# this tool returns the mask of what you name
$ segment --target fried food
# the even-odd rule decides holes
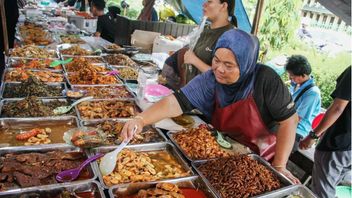
[[[64,49],[60,51],[62,53],[60,54],[67,55],[74,55],[85,56],[93,54],[89,51],[80,47],[79,45],[75,45],[69,48],[65,49]]]
[[[68,74],[68,78],[71,84],[74,85],[89,85],[108,84],[122,84],[122,82],[115,77],[113,76],[101,73],[97,73],[94,68],[90,67],[77,71],[79,72],[74,73],[70,73]]]
[[[51,134],[51,129],[49,128],[41,129],[43,128],[35,128],[31,130],[17,135],[16,138],[18,140],[23,141],[27,141],[23,144],[26,146],[36,145],[43,144],[50,144],[51,142],[51,140],[49,138],[50,132]]]
[[[187,176],[189,175],[176,160],[173,156],[170,155],[167,151],[145,152],[135,152],[128,149],[123,149],[118,155],[116,167],[112,173],[103,177],[104,182],[108,186],[124,183],[133,182],[142,182],[153,181],[170,178],[175,178]]]
[[[173,137],[176,142],[186,154],[190,159],[195,160],[209,159],[213,158],[226,157],[230,155],[230,154],[223,150],[216,141],[216,139],[207,128],[206,125],[201,125],[197,128],[193,128],[188,130],[184,130],[180,132],[174,134]]]
[[[95,98],[103,99],[114,98],[122,98],[126,99],[130,98],[134,98],[134,97],[131,92],[126,89],[126,87],[122,86],[96,86],[92,87],[74,87],[74,90],[82,92],[84,96],[92,96]]]
[[[22,83],[18,84],[6,84],[3,95],[4,98],[20,98],[29,96],[46,97],[55,97],[62,96],[62,90],[63,90],[61,85],[57,86],[50,86],[42,82],[38,79],[36,77],[30,76],[29,78]]]
[[[33,76],[39,79],[40,81],[49,83],[62,82],[63,82],[64,79],[62,74],[60,73],[55,72],[47,70],[43,70],[37,71],[21,69],[22,68],[15,68],[17,69],[9,70],[5,73],[5,82],[20,82],[25,81],[31,76]]]
[[[107,49],[112,50],[119,50],[122,48],[118,45],[116,44],[113,44],[106,46]]]
[[[135,116],[137,113],[137,109],[136,105],[132,102],[128,101],[110,100],[105,100],[101,101],[88,101],[80,103],[78,106],[77,105],[81,118],[86,119],[96,119],[117,118],[127,118]]]
[[[37,46],[31,45],[26,45],[22,47],[18,47],[14,48],[12,52],[11,51],[11,56],[16,57],[35,58],[55,58],[55,56],[54,52],[50,52],[44,49]]]
[[[111,65],[128,66],[134,67],[138,66],[132,59],[125,55],[121,54],[115,54],[111,55],[108,55],[103,58]]]
[[[53,110],[58,107],[63,106],[69,106],[68,102],[56,100],[53,100],[49,102],[44,102],[33,95],[22,100],[11,102],[5,103],[3,106],[1,114],[2,117],[44,117],[55,116]],[[65,114],[67,115],[75,115],[74,109],[69,112]]]
[[[126,80],[137,80],[138,78],[138,73],[135,69],[127,67],[123,67],[125,68],[119,68],[117,69],[118,73],[118,75],[122,78]]]
[[[62,43],[77,44],[84,44],[85,42],[85,41],[81,39],[78,35],[62,35],[60,36]]]
[[[47,69],[62,70],[61,64],[55,67],[49,67],[50,65],[54,60],[50,59],[11,59],[10,62],[11,66],[16,68],[29,69]]]
[[[93,65],[91,64],[91,60],[89,60],[86,58],[80,57],[76,57],[78,58],[74,58],[72,62],[69,63],[64,65],[67,72],[77,72],[86,68],[91,68],[96,72],[106,72],[110,70],[103,66],[99,66]]]
[[[25,44],[28,45],[32,44],[39,45],[48,45],[53,42],[51,34],[47,31],[44,30],[43,27],[37,25],[32,23],[28,23],[19,27],[19,31],[22,38]]]
[[[178,187],[177,185],[170,183],[158,183],[155,188],[144,189],[140,190],[136,196],[134,197],[139,198],[158,197],[163,198],[161,197],[180,198],[185,198],[181,191]]]
[[[125,123],[124,122],[114,121],[105,121],[103,122],[104,123],[88,125],[96,128],[104,133],[106,137],[107,144],[113,144],[111,145],[119,144],[123,141],[122,137],[120,135],[122,131],[123,127]],[[159,142],[163,140],[156,130],[156,129],[153,128],[149,126],[150,127],[144,127],[141,133],[136,134],[132,139],[129,144],[140,144],[154,142]]]
[[[237,155],[226,158],[221,158],[214,160],[209,161],[201,165],[199,169],[202,173],[209,181],[212,186],[218,191],[222,198],[244,198],[251,197],[275,190],[281,187],[281,184],[277,176],[272,173],[268,168],[261,164],[257,161],[246,155]]]

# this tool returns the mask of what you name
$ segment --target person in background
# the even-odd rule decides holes
[[[196,77],[188,84],[173,94],[164,98],[125,124],[121,134],[124,139],[129,139],[133,137],[133,129],[137,126],[137,134],[145,126],[167,118],[175,117],[195,109],[201,111],[214,128],[225,133],[235,140],[246,146],[267,160],[271,160],[274,168],[287,176],[295,183],[300,183],[286,168],[287,161],[293,146],[298,119],[291,95],[279,76],[271,68],[258,63],[259,42],[257,38],[239,29],[233,29],[226,32],[219,38],[214,51],[211,69]]]
[[[295,152],[298,148],[299,142],[308,135],[308,134],[312,129],[312,123],[314,118],[320,113],[321,109],[321,98],[320,89],[315,85],[313,76],[310,75],[312,71],[311,66],[306,57],[299,55],[294,55],[289,57],[285,66],[285,68],[291,81],[290,92],[292,96],[295,103],[296,109],[300,120],[299,121],[296,132],[296,139],[294,149]]]
[[[18,21],[19,15],[18,3],[17,0],[5,0],[4,2],[6,21],[8,38],[7,39],[7,41],[10,49],[14,47],[15,36],[16,30],[16,25]],[[1,77],[5,67],[5,59],[4,55],[5,47],[5,43],[3,33],[4,32],[1,20],[0,21],[0,75]]]
[[[300,149],[308,149],[315,143],[320,140],[315,150],[314,157],[314,165],[312,175],[312,191],[320,198],[332,198],[336,197],[336,187],[344,177],[347,174],[351,171],[351,121],[351,65],[338,77],[336,87],[331,96],[334,100],[326,112],[322,120],[316,128],[312,130],[304,140],[300,142]]]
[[[234,12],[234,1],[230,0],[208,0],[203,5],[203,15],[206,16],[211,23],[210,25],[206,25],[198,40],[193,52],[187,48],[183,48],[177,51],[166,60],[162,71],[162,75],[166,80],[169,87],[174,89],[178,89],[184,86],[198,74],[205,72],[211,68],[213,50],[218,39],[224,32],[237,26],[237,22],[235,16],[232,16]],[[191,64],[192,72],[183,64]]]
[[[153,6],[154,6],[155,0],[142,0],[144,1],[142,3],[144,7],[141,12],[139,16],[138,15],[138,20],[145,21],[158,21],[158,16],[156,11]]]
[[[95,34],[95,36],[100,37],[110,42],[114,43],[115,34],[117,30],[117,26],[115,24],[114,20],[117,16],[119,13],[119,8],[115,7],[111,7],[109,8],[109,12],[106,14],[104,14],[105,2],[104,0],[92,0],[91,7],[91,11],[93,15],[94,16],[98,17],[97,26],[97,30]]]

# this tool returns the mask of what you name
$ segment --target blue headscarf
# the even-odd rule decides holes
[[[217,96],[220,101],[220,105],[223,107],[233,103],[239,100],[245,99],[252,93],[256,76],[259,66],[257,63],[259,51],[259,42],[257,38],[241,30],[237,29],[233,29],[224,33],[218,40],[214,51],[220,48],[225,48],[231,50],[235,56],[240,72],[240,78],[233,84],[227,85],[216,83],[216,88]]]

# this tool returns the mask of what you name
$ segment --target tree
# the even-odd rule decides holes
[[[287,45],[289,40],[292,39],[295,34],[296,29],[299,27],[300,17],[300,9],[302,5],[302,1],[282,0],[266,0],[260,23],[258,36],[261,43],[262,51],[268,50],[268,48],[278,50],[282,49],[283,47]]]

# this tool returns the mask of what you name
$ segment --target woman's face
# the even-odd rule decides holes
[[[212,61],[212,68],[216,78],[217,82],[228,85],[237,82],[240,76],[240,73],[239,66],[233,53],[231,50],[224,48],[220,48],[216,50],[214,57]]]
[[[203,15],[208,17],[209,20],[214,20],[219,14],[219,13],[223,12],[227,12],[227,8],[226,3],[221,3],[220,0],[208,0],[204,2],[203,7]]]

